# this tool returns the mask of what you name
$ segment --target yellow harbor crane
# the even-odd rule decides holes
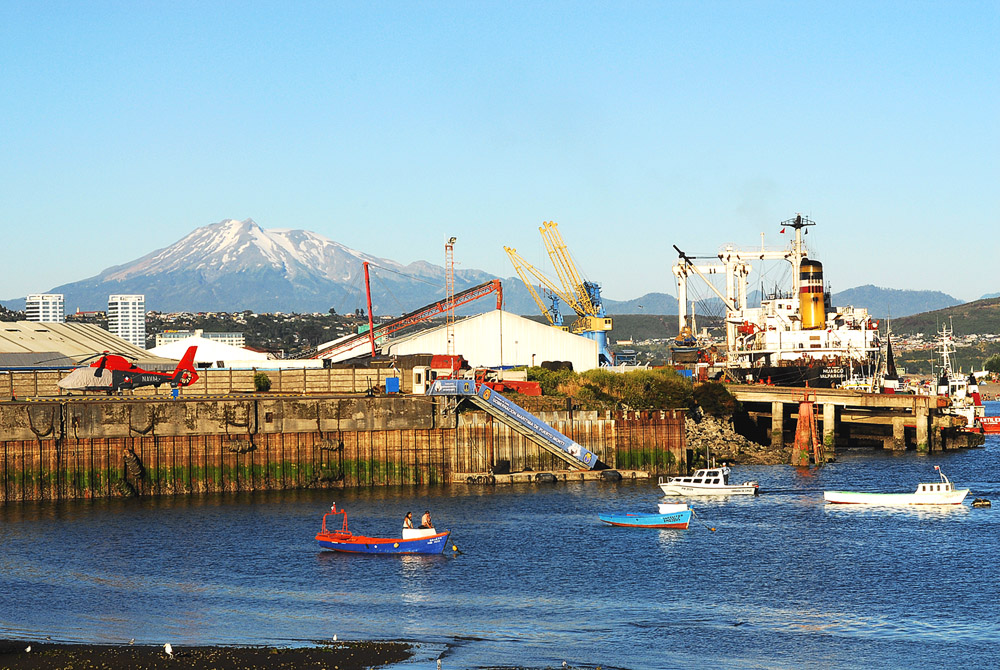
[[[539,229],[551,261],[559,278],[558,284],[529,263],[511,247],[503,247],[519,276],[534,300],[551,325],[566,330],[559,307],[562,302],[570,306],[578,316],[568,330],[597,341],[601,363],[611,365],[614,359],[607,345],[607,331],[612,330],[612,319],[606,316],[598,284],[584,280],[572,259],[554,221],[544,223]],[[551,304],[547,307],[530,279],[529,275],[535,278],[546,293]]]

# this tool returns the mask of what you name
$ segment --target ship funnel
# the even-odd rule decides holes
[[[800,267],[800,309],[802,329],[808,330],[825,328],[826,323],[826,311],[824,291],[822,266],[820,262],[803,258]]]

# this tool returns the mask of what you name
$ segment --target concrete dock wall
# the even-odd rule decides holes
[[[371,388],[384,388],[386,377],[400,377],[401,389],[404,393],[412,392],[412,371],[387,368],[324,368],[269,370],[263,368],[259,371],[267,375],[271,383],[270,392],[302,394],[362,393]],[[0,399],[67,396],[67,392],[57,386],[57,382],[69,373],[70,369],[62,370],[0,372]],[[259,370],[198,369],[199,381],[181,391],[184,397],[197,397],[254,392],[254,376]],[[130,397],[171,397],[169,384],[158,387],[148,386],[126,392]]]
[[[502,466],[514,471],[563,468],[556,458],[479,411],[450,412],[424,396],[336,397],[252,396],[173,400],[106,398],[0,403],[0,503],[119,496],[222,492],[319,487],[327,488],[446,483],[457,473],[485,473]],[[541,412],[541,417],[595,453],[610,466],[664,473],[681,471],[685,457],[682,411],[621,414],[578,412]]]

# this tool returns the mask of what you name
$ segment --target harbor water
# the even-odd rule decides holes
[[[688,530],[627,529],[600,524],[596,514],[607,511],[654,511],[660,496],[654,481],[394,488],[382,490],[273,492],[265,494],[10,504],[0,508],[0,638],[106,643],[234,644],[304,645],[333,639],[394,639],[415,642],[418,654],[403,669],[432,668],[439,657],[443,668],[524,667],[687,668],[931,668],[946,664],[967,670],[995,667],[1000,625],[996,557],[1000,552],[1000,437],[988,436],[984,448],[933,454],[841,450],[836,461],[821,468],[734,467],[734,480],[758,479],[761,496],[692,501],[697,516]],[[460,554],[447,556],[353,556],[318,550],[313,538],[332,501],[346,509],[353,532],[395,536],[405,512],[430,510],[439,529],[449,528]],[[936,481],[935,464],[969,494],[964,505],[948,508],[896,509],[825,505],[822,490],[913,491],[918,481]],[[972,497],[994,498],[994,509],[972,508]]]

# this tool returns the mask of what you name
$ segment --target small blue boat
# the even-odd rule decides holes
[[[670,528],[687,529],[692,515],[692,510],[684,503],[659,503],[657,513],[634,513],[598,514],[600,521],[616,526],[643,528]]]
[[[321,530],[314,538],[322,548],[347,553],[388,554],[442,554],[447,545],[450,531],[438,533],[434,528],[420,529],[403,529],[401,538],[384,538],[355,535],[348,529],[346,511],[337,509],[335,502],[330,511],[324,515]],[[341,528],[336,530],[327,530],[327,519],[331,516],[343,515],[343,522]]]

